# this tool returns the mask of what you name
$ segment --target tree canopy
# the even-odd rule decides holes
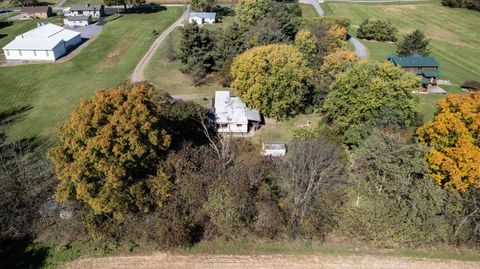
[[[214,41],[209,30],[204,28],[199,27],[195,22],[191,24],[187,24],[183,27],[182,32],[182,38],[179,47],[179,58],[184,65],[182,68],[182,71],[189,71],[196,65],[200,65],[208,71],[214,66]]]
[[[232,87],[238,95],[242,97],[247,106],[257,108],[266,116],[278,118],[286,118],[295,114],[302,112],[308,103],[308,99],[312,89],[311,85],[313,72],[309,67],[302,53],[297,50],[294,46],[277,44],[257,47],[246,51],[235,58],[231,70],[233,80]]]
[[[344,143],[350,146],[357,146],[374,126],[380,126],[392,124],[405,127],[411,125],[415,118],[415,108],[418,98],[415,93],[420,88],[420,81],[415,75],[405,72],[389,63],[378,64],[365,62],[360,62],[348,71],[337,76],[325,101],[323,108],[327,122],[331,123],[343,137]]]
[[[265,17],[267,13],[271,10],[273,6],[273,2],[270,0],[240,0],[237,5],[236,10],[237,17],[243,27],[249,27],[255,24],[255,22],[261,18]]]
[[[454,94],[450,95],[445,99],[441,99],[438,103],[438,111],[433,120],[428,122],[417,130],[418,139],[422,143],[431,147],[428,157],[428,162],[432,171],[435,181],[440,185],[461,191],[465,191],[470,187],[480,188],[480,148],[479,144],[480,138],[479,130],[480,126],[480,93],[472,94]]]
[[[403,40],[397,45],[397,49],[396,53],[400,56],[410,56],[416,54],[423,55],[421,56],[426,56],[430,54],[430,50],[428,47],[430,40],[425,37],[424,33],[417,29],[411,33],[406,35]]]
[[[357,37],[363,39],[381,41],[386,41],[395,42],[396,40],[395,33],[397,32],[397,28],[391,25],[390,21],[385,21],[374,19],[368,19],[363,21],[359,28],[357,32]]]
[[[209,12],[214,10],[215,4],[215,0],[190,0],[191,9],[194,11],[201,12]]]

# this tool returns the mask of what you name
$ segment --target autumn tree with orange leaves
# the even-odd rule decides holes
[[[438,102],[438,111],[433,120],[428,122],[416,131],[420,142],[431,147],[428,157],[428,162],[434,178],[436,182],[440,185],[460,191],[465,191],[470,187],[480,188],[480,93],[475,93],[471,94],[453,94]]]
[[[91,100],[83,100],[67,122],[59,131],[60,145],[51,149],[49,155],[53,162],[59,182],[54,196],[59,201],[78,200],[88,205],[95,215],[110,215],[117,219],[121,219],[125,212],[148,212],[160,207],[168,197],[171,184],[167,175],[157,167],[172,146],[175,130],[170,130],[173,122],[177,125],[183,121],[181,114],[188,110],[181,101],[173,103],[167,93],[158,90],[146,83],[124,84],[118,88],[99,90]]]

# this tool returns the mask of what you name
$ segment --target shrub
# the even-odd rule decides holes
[[[446,6],[452,7],[452,8],[456,7],[461,8],[465,8],[480,11],[480,0],[442,0],[442,4]]]
[[[463,83],[462,88],[470,89],[476,91],[480,90],[480,81],[472,80],[468,80]]]
[[[397,28],[391,25],[390,21],[385,21],[373,19],[366,19],[360,26],[357,33],[357,37],[363,39],[380,41],[384,41],[395,42],[396,40],[395,33],[397,32]]]

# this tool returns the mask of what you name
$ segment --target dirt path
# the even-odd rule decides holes
[[[476,269],[480,268],[480,262],[422,259],[405,258],[399,257],[367,256],[332,256],[317,254],[319,255],[179,255],[160,253],[150,256],[126,256],[102,258],[95,258],[83,259],[66,264],[63,268],[70,269],[92,269],[96,268],[135,269],[161,269],[165,268],[182,269],[260,269],[266,268],[273,269],[279,268],[302,269],[320,268],[325,269],[421,269]]]
[[[190,6],[189,5],[180,18],[170,26],[158,37],[147,51],[135,68],[132,74],[131,78],[132,82],[136,82],[144,80],[144,74],[145,70],[154,54],[160,45],[173,30],[184,22],[188,15],[190,10]]]

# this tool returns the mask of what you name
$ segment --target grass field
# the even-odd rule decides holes
[[[34,137],[45,140],[50,144],[56,142],[55,127],[61,125],[79,103],[80,99],[91,97],[97,89],[116,86],[129,77],[136,64],[156,37],[150,33],[155,29],[160,33],[179,18],[182,12],[182,8],[172,7],[158,13],[142,14],[127,14],[107,23],[98,38],[81,51],[79,55],[67,62],[56,64],[26,65],[22,66],[0,68],[0,113],[24,108],[28,110],[15,122],[9,127],[7,134],[11,140]],[[0,29],[0,34],[8,34],[0,40],[0,46],[6,43],[16,35],[33,27],[32,22],[24,21]]]
[[[399,29],[398,36],[399,38],[417,28],[423,31],[430,40],[432,55],[440,62],[440,73],[441,79],[448,79],[455,83],[460,84],[469,79],[480,79],[480,32],[478,27],[480,23],[480,17],[478,12],[464,9],[454,9],[442,6],[439,0],[427,2],[402,4],[376,4],[328,2],[321,5],[329,15],[340,15],[350,17],[352,25],[351,32],[354,36],[359,25],[364,19],[373,18],[388,20]],[[362,41],[368,48],[370,52],[369,59],[379,61],[384,61],[386,55],[395,51],[395,44]]]

